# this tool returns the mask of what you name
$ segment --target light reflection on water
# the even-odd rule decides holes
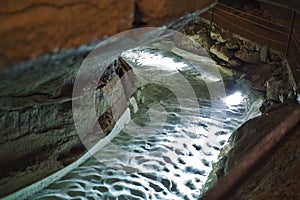
[[[233,106],[241,104],[241,103],[245,97],[244,97],[242,93],[238,91],[236,91],[236,92],[230,95],[225,97],[224,100],[225,104],[229,106]]]
[[[246,87],[236,92],[231,89],[239,87],[231,80],[225,80],[226,86],[231,95],[222,99],[226,105],[222,110],[213,110],[211,99],[206,84],[196,72],[191,70],[187,62],[179,62],[177,57],[166,57],[162,54],[148,50],[128,51],[123,55],[127,61],[134,65],[134,72],[141,83],[149,76],[155,80],[163,78],[171,80],[173,85],[177,83],[179,91],[184,89],[177,78],[177,74],[181,72],[193,89],[197,98],[197,108],[191,101],[189,96],[178,97],[166,86],[153,83],[147,84],[140,88],[142,95],[142,99],[136,99],[139,109],[132,116],[131,122],[125,126],[122,132],[118,135],[96,155],[97,159],[91,157],[79,167],[73,170],[64,177],[34,195],[31,199],[171,199],[195,199],[199,197],[201,188],[212,168],[212,162],[216,162],[220,149],[225,145],[228,138],[235,129],[248,119],[258,114],[257,106],[260,102],[259,98]],[[217,140],[214,144],[204,148],[207,144],[207,138],[209,134],[218,134]],[[226,112],[226,119],[213,118],[211,112]],[[182,113],[189,113],[184,121],[181,120]],[[221,122],[224,127],[218,127]],[[155,119],[150,117],[155,115]],[[147,125],[151,122],[151,126]]]

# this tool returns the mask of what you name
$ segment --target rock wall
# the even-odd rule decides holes
[[[229,67],[245,74],[246,78],[250,80],[254,89],[264,92],[267,101],[277,103],[289,100],[294,101],[296,97],[295,91],[294,90],[295,84],[288,68],[288,64],[283,56],[275,51],[274,51],[267,46],[240,36],[220,27],[215,24],[211,27],[207,21],[199,17],[190,22],[186,27],[181,30],[184,34],[188,35],[193,39],[203,45],[203,46],[218,63],[225,67]]]
[[[0,127],[1,131],[0,136],[0,198],[31,184],[45,177],[66,166],[79,158],[86,150],[75,128],[72,110],[72,90],[75,78],[80,65],[87,53],[75,51],[65,57],[59,54],[49,58],[47,56],[36,60],[21,66],[16,70],[5,70],[0,71],[0,76],[2,77],[0,89]],[[111,103],[113,94],[114,99],[122,99],[117,97],[113,93],[113,88],[127,92],[135,82],[134,75],[130,76],[126,83],[121,83],[120,78],[126,71],[130,70],[127,66],[121,65],[117,59],[111,66],[109,66],[98,84],[99,88],[95,92],[99,97],[96,102],[97,115],[100,126],[104,130],[104,134],[91,134],[89,139],[93,139],[92,145],[99,141],[99,137],[92,138],[93,135],[103,137],[110,132],[115,123],[114,119],[117,119],[128,106],[126,103],[128,99],[118,104],[114,104],[114,109],[119,112],[114,111],[114,118],[112,116],[112,107]],[[116,94],[122,94],[125,92],[120,92]]]
[[[206,1],[192,0],[185,1],[179,0],[151,0],[153,1],[145,0],[136,0],[137,12],[138,15],[135,22],[141,25],[154,26],[159,26],[165,24],[174,20],[186,14],[191,13],[199,9],[207,7],[215,1],[211,0]]]
[[[81,44],[86,43],[104,36],[113,34],[130,28],[133,21],[134,4],[134,0],[114,1],[105,1],[93,0],[89,1],[75,0],[77,1],[69,0],[63,1],[57,0],[53,1],[49,0],[12,1],[6,0],[0,2],[0,7],[1,17],[0,22],[1,26],[0,31],[0,53],[3,57],[0,64],[3,65],[27,59],[56,50],[79,46]]]
[[[184,1],[178,0],[157,0],[153,1],[139,0],[124,0],[120,1],[112,0],[91,0],[87,1],[81,0],[66,0],[62,1],[58,0],[30,0],[26,1],[18,0],[4,0],[0,2],[0,25],[0,56],[1,54],[0,66],[5,66],[25,60],[54,51],[78,46],[85,43],[118,33],[136,26],[146,25],[149,26],[155,26],[162,25],[190,12],[200,9],[213,1],[211,0],[206,2],[194,0],[188,0]]]
[[[299,185],[300,181],[299,173],[300,167],[300,152],[299,148],[300,140],[299,138],[300,134],[299,123],[283,140],[280,144],[273,148],[272,152],[263,159],[240,184],[236,186],[236,189],[225,198],[222,199],[238,200],[243,199],[255,200],[276,199],[300,199]],[[227,173],[243,156],[247,154],[249,150],[255,146],[259,140],[260,140],[277,125],[289,114],[296,109],[299,109],[299,105],[295,104],[286,104],[280,106],[273,110],[249,121],[234,132],[229,141],[231,146],[233,147],[225,157],[218,163],[219,169],[217,173],[219,178],[227,174]]]

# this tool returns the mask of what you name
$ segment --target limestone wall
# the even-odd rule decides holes
[[[86,151],[86,147],[91,147],[111,131],[117,119],[121,116],[128,105],[126,103],[128,99],[121,98],[121,95],[129,91],[135,83],[134,75],[129,76],[125,83],[121,81],[119,72],[130,70],[127,68],[123,68],[117,60],[114,67],[108,67],[104,77],[100,78],[98,90],[92,90],[98,97],[95,104],[99,124],[104,132],[102,134],[97,130],[92,130],[93,127],[87,126],[86,131],[88,138],[91,143],[85,142],[84,145],[75,128],[74,120],[72,110],[72,101],[76,102],[72,95],[72,89],[76,75],[80,65],[86,54],[76,51],[66,57],[68,58],[45,58],[29,63],[29,70],[23,65],[21,69],[17,70],[0,71],[0,76],[3,77],[0,89],[1,96],[0,101],[0,177],[0,198],[24,187],[34,183],[43,178],[63,168],[76,160]],[[80,106],[74,111],[85,113],[87,118],[91,117],[84,106]],[[112,98],[122,100],[114,104],[114,116],[112,116]],[[113,94],[114,89],[121,92]],[[80,100],[81,96],[77,96],[76,101]]]

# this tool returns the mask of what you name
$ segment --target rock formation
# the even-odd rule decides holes
[[[208,23],[204,19],[196,18],[183,29],[181,31],[189,36],[196,41],[203,45],[203,47],[209,51],[214,59],[222,65],[246,74],[246,78],[250,80],[254,89],[259,90],[266,93],[266,100],[270,101],[281,102],[289,99],[291,100],[295,100],[295,95],[293,89],[294,85],[293,80],[289,72],[287,63],[282,56],[265,45],[254,42],[233,33],[228,30],[224,30],[216,25],[213,26],[211,31]]]
[[[39,60],[31,61],[28,71],[27,66],[21,65],[19,70],[15,71],[9,70],[5,71],[1,71],[1,77],[8,77],[2,81],[1,88],[1,95],[0,126],[1,130],[0,141],[0,169],[1,173],[0,182],[0,196],[3,196],[29,185],[59,170],[78,159],[86,150],[75,129],[72,112],[72,90],[77,71],[86,53],[72,52],[66,57],[59,58],[60,54],[54,56],[49,58],[47,56]],[[104,132],[103,137],[110,132],[115,123],[116,116],[112,117],[111,101],[113,89],[117,86],[126,91],[131,88],[130,85],[134,84],[134,76],[128,76],[128,80],[120,85],[117,85],[121,77],[126,71],[130,70],[129,65],[125,66],[124,61],[120,59],[113,62],[107,69],[100,81],[96,84],[97,88],[95,92],[99,97],[96,102],[98,121]],[[121,112],[125,109],[127,105],[121,104],[115,104],[115,109]],[[113,113],[120,116],[123,113]],[[94,144],[99,140],[94,140]],[[28,82],[33,79],[36,81]]]
[[[158,0],[154,1],[138,0],[106,1],[93,0],[89,1],[74,0],[67,0],[63,1],[39,0],[17,1],[4,0],[0,2],[0,12],[1,16],[0,21],[1,26],[0,31],[0,53],[3,57],[0,61],[0,67],[8,66],[13,63],[18,63],[34,57],[61,50],[80,46],[82,44],[90,42],[125,31],[133,27],[148,26],[158,26],[163,25],[172,21],[183,15],[193,12],[206,6],[212,3],[212,0],[208,1],[186,0],[187,1],[175,0]]]

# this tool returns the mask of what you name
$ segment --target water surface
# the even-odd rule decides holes
[[[81,165],[59,180],[35,194],[30,199],[150,199],[198,199],[201,189],[212,169],[212,163],[217,161],[220,150],[225,144],[232,132],[248,119],[259,114],[257,108],[261,101],[258,95],[250,90],[248,84],[244,81],[234,81],[231,72],[225,70],[221,71],[223,81],[206,71],[198,72],[191,63],[169,52],[160,51],[152,48],[139,48],[122,53],[124,57],[131,65],[140,85],[131,99],[131,120],[124,128],[112,141]],[[224,83],[226,96],[222,95],[218,98],[213,98],[209,86],[213,82]],[[207,63],[207,58],[203,57],[198,63]]]

